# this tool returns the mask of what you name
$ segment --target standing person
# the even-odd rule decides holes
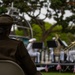
[[[36,67],[31,59],[30,55],[28,53],[27,49],[25,47],[23,42],[22,41],[9,38],[10,30],[11,32],[11,27],[13,23],[13,18],[11,16],[7,15],[0,15],[0,60],[10,60],[15,62],[21,66],[25,73],[25,75],[41,75],[41,73],[37,71]]]
[[[28,43],[27,48],[28,52],[31,57],[35,57],[35,62],[39,63],[40,61],[40,52],[36,51],[39,49],[33,49],[32,47],[33,43],[37,40],[34,38],[33,38],[29,40],[29,45]]]
[[[65,60],[65,55],[63,47],[60,52],[60,62],[64,62]]]
[[[54,62],[54,49],[53,48],[49,48],[50,52],[50,58],[51,62]]]
[[[51,62],[55,62],[55,56],[54,51],[56,43],[56,38],[54,36],[52,39],[52,44],[51,42],[52,47],[49,47],[50,53],[50,58]]]

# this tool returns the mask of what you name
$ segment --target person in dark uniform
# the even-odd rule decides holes
[[[14,39],[9,38],[9,36],[13,22],[13,18],[11,16],[4,14],[6,15],[0,15],[0,60],[9,60],[13,61],[17,63],[21,66],[25,73],[25,75],[42,75],[41,72],[37,71],[36,67],[31,58],[26,48],[25,47],[24,43],[22,41]]]

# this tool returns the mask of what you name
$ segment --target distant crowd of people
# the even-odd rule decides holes
[[[49,59],[51,62],[65,62],[66,61],[66,62],[74,62],[75,61],[74,55],[75,55],[75,50],[74,49],[71,49],[69,50],[65,53],[65,50],[64,49],[65,47],[68,47],[67,43],[65,41],[62,40],[60,40],[60,38],[56,39],[56,37],[53,37],[52,40],[56,41],[57,47],[56,48],[52,46],[52,47],[48,47],[50,51],[49,58],[51,58]],[[27,50],[28,50],[28,52],[30,54],[31,57],[36,57],[35,62],[39,63],[41,60],[40,60],[40,56],[42,55],[40,53],[38,49],[33,49],[32,46],[34,42],[36,42],[36,39],[35,38],[33,38],[29,40],[29,44],[27,45]],[[55,50],[57,48],[57,51],[55,52]],[[56,58],[54,58],[58,56],[58,59]],[[57,52],[59,52],[58,54]],[[58,45],[58,44],[60,44]],[[55,53],[56,53],[56,54]]]

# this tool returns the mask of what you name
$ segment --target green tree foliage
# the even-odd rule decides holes
[[[24,31],[22,30],[18,30],[18,28],[15,32],[15,34],[20,36],[24,36]]]
[[[71,44],[71,42],[73,42],[75,37],[74,37],[72,33],[66,33],[68,34],[64,33],[60,33],[60,37],[61,39],[66,41],[68,43],[66,44]]]
[[[35,25],[33,24],[32,28],[33,30],[34,35],[33,33],[33,36],[38,40],[36,41],[40,41],[40,40],[42,36],[42,31],[40,27],[36,24]]]
[[[0,7],[0,14],[7,12],[8,11],[4,8],[6,7]]]
[[[58,34],[60,39],[65,41],[68,45],[72,43],[70,42],[73,42],[75,39],[74,35],[71,33],[70,32],[66,34],[67,33],[61,32],[62,28],[62,26],[59,26],[59,25],[55,27],[52,33],[50,33],[50,34],[46,39],[44,42],[46,46],[48,40],[51,40],[54,36],[55,38],[55,34]],[[36,24],[32,26],[34,35],[33,36],[38,40],[36,41],[40,41],[40,40],[42,37],[42,31],[40,27]],[[45,24],[47,31],[49,28],[50,26],[51,28],[51,24],[50,24],[46,22]],[[58,32],[58,30],[59,30],[59,31]]]
[[[42,36],[42,34],[43,32],[41,28],[36,24],[34,25],[33,23],[32,27],[34,35],[32,35],[36,38],[37,38],[38,41],[40,41],[40,39],[41,39],[45,36]],[[53,35],[54,37],[56,33],[61,32],[62,27],[60,26],[56,26],[53,30],[51,34],[50,32],[50,34],[46,39],[45,41],[52,39]],[[47,29],[43,30],[46,32],[46,30],[48,30],[52,25],[47,22],[45,22],[45,28]]]

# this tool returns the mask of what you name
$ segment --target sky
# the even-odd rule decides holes
[[[56,22],[53,18],[49,19],[48,18],[44,21],[51,23],[52,24],[56,23]],[[64,18],[72,15],[73,14],[69,11],[66,11],[66,15],[65,13]]]
[[[56,23],[56,22],[52,17],[51,19],[47,18],[43,21],[48,22],[52,24]],[[65,11],[64,20],[65,18],[66,17],[71,16],[73,14],[69,11]],[[47,11],[43,8],[41,11],[42,14],[40,16],[41,19],[44,18],[44,13],[45,15]],[[30,19],[26,14],[25,17],[27,20],[31,20]],[[36,14],[38,13],[37,11]]]

